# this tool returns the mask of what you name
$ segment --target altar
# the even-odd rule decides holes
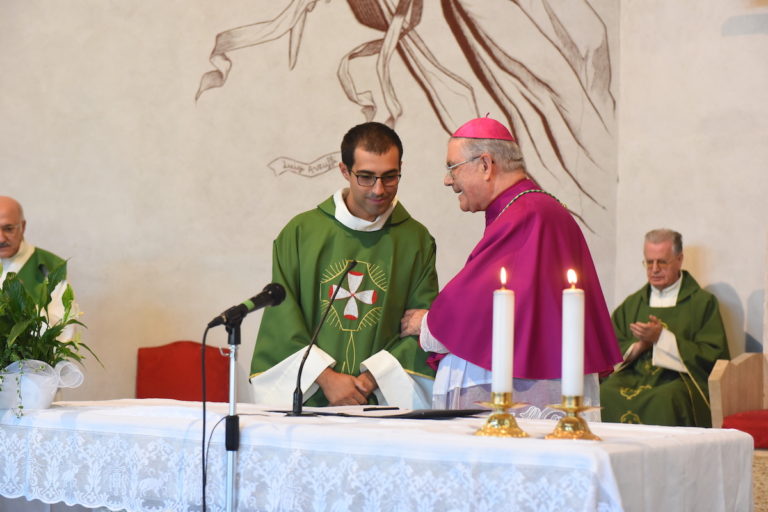
[[[519,420],[520,426],[532,436],[523,440],[472,436],[485,418],[426,419],[338,416],[290,417],[250,404],[240,404],[241,443],[237,463],[236,495],[237,511],[473,511],[501,509],[520,511],[751,511],[752,438],[733,430],[592,423],[590,429],[604,441],[544,440],[556,423],[546,420]],[[0,417],[0,495],[21,506],[28,500],[141,512],[201,510],[201,405],[194,402],[130,399],[95,402],[60,402],[46,410],[28,411],[19,419],[9,410]],[[225,511],[226,459],[223,419],[227,413],[226,404],[209,405],[206,429],[212,433],[207,469],[207,511]]]

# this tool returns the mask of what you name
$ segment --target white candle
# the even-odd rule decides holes
[[[584,364],[584,290],[576,288],[576,272],[570,268],[567,273],[571,287],[563,290],[562,305],[562,396],[583,396]]]
[[[514,324],[514,310],[515,304],[514,291],[505,288],[506,280],[506,270],[502,267],[500,275],[501,288],[494,291],[493,297],[492,378],[492,391],[496,393],[511,393],[513,389]]]

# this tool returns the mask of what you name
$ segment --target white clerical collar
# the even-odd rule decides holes
[[[376,231],[381,229],[385,224],[397,204],[397,197],[395,197],[387,210],[382,214],[372,221],[368,221],[355,216],[350,213],[345,203],[344,198],[349,192],[349,188],[340,188],[333,196],[335,207],[335,218],[342,224],[351,229],[359,231]]]
[[[649,304],[652,307],[672,307],[676,305],[679,292],[681,287],[682,279],[682,271],[677,281],[669,286],[661,290],[651,285],[651,292]]]
[[[34,253],[35,247],[22,239],[19,249],[16,254],[8,258],[1,258],[0,261],[2,264],[2,274],[0,277],[0,283],[1,285],[4,281],[8,272],[13,272],[18,273],[19,271]]]

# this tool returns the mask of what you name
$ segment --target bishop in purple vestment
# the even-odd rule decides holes
[[[514,354],[514,399],[532,404],[522,416],[553,417],[559,413],[545,406],[560,402],[562,318],[562,290],[567,287],[566,270],[575,269],[585,296],[585,405],[599,405],[598,374],[610,372],[621,356],[597,274],[586,242],[578,225],[566,207],[527,176],[518,145],[508,129],[493,119],[482,118],[469,121],[454,133],[448,145],[447,162],[448,172],[443,182],[457,193],[461,209],[465,211],[485,211],[486,227],[482,238],[470,254],[464,268],[441,290],[426,316],[423,311],[410,311],[403,320],[403,331],[420,331],[422,348],[441,355],[435,384],[433,406],[441,408],[470,408],[476,401],[489,399],[492,344],[492,292],[499,287],[500,268],[505,267],[509,275],[507,287],[515,291]]]

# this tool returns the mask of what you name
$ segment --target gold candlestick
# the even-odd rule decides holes
[[[575,439],[592,440],[601,441],[599,437],[591,432],[586,421],[578,414],[582,412],[600,408],[582,405],[582,396],[569,396],[563,395],[561,405],[550,405],[550,407],[564,411],[566,415],[560,419],[553,432],[544,437],[547,439]]]
[[[487,402],[480,404],[492,408],[492,413],[488,418],[484,426],[474,433],[478,436],[511,437],[521,438],[530,437],[517,424],[515,417],[507,411],[511,408],[520,407],[527,404],[512,402],[512,392],[507,392],[503,393],[491,392],[491,402]]]

